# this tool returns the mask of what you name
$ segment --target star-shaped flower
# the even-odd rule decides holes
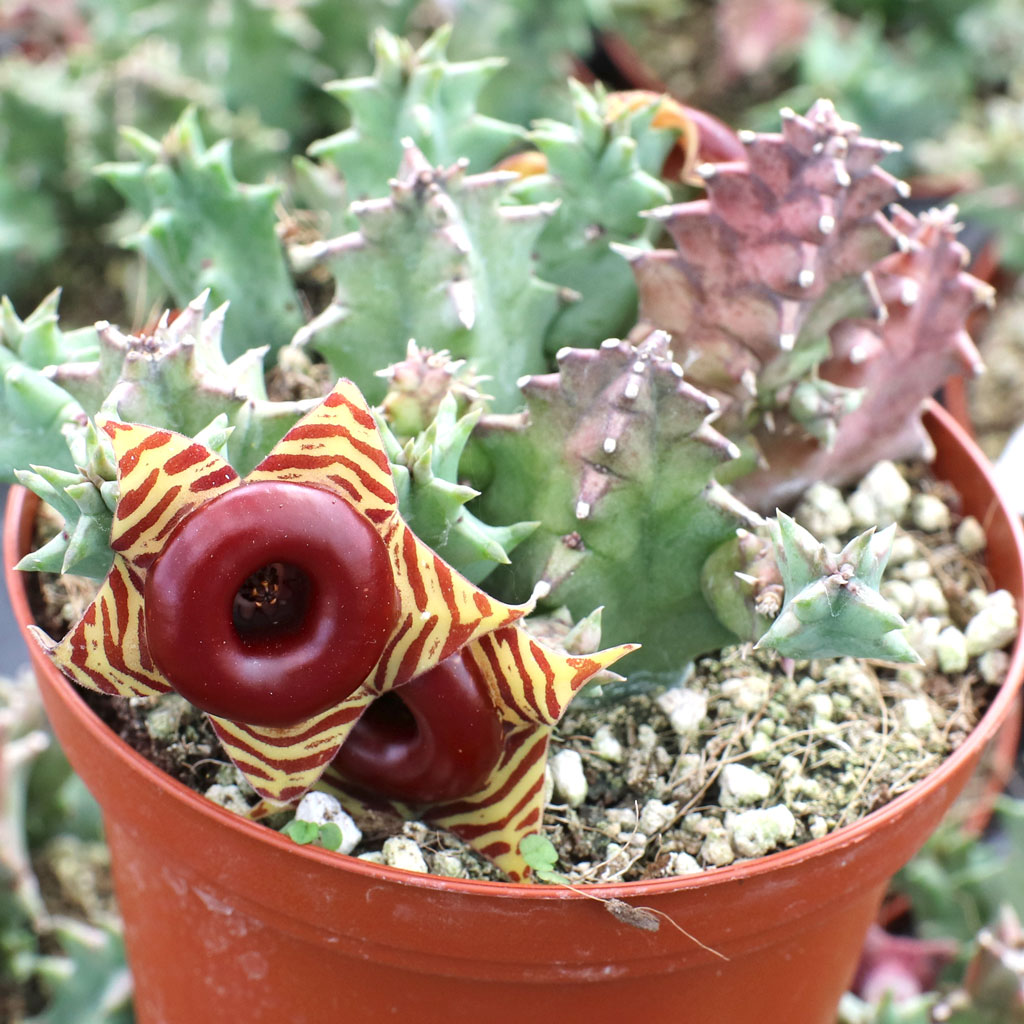
[[[87,688],[127,697],[177,691],[206,712],[225,750],[262,798],[261,810],[292,804],[318,780],[368,708],[383,695],[417,680],[431,684],[433,670],[459,653],[502,723],[496,762],[479,791],[445,803],[442,819],[515,878],[527,871],[517,850],[522,836],[539,828],[546,737],[584,681],[632,649],[628,644],[586,657],[572,657],[542,645],[514,623],[531,608],[500,603],[458,574],[415,536],[399,514],[389,463],[368,406],[354,383],[341,380],[322,403],[294,426],[245,479],[203,444],[173,431],[109,419],[98,421],[114,447],[120,491],[110,538],[115,563],[92,604],[59,644],[34,629],[35,636],[64,675]]]
[[[627,644],[585,656],[570,656],[545,645],[522,628],[514,624],[494,630],[465,645],[464,658],[474,676],[482,681],[497,714],[500,737],[498,760],[482,780],[466,792],[450,798],[402,799],[353,787],[344,769],[349,765],[344,749],[323,779],[350,810],[385,809],[406,818],[426,821],[452,832],[495,863],[513,882],[527,877],[530,871],[519,849],[522,838],[541,829],[544,806],[543,789],[550,734],[582,684],[637,646]]]

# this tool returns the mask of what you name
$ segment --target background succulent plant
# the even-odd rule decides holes
[[[229,359],[266,344],[272,352],[286,342],[302,323],[300,302],[287,270],[275,230],[275,208],[281,189],[272,185],[242,185],[233,177],[229,148],[225,141],[207,148],[195,113],[188,109],[160,143],[136,131],[125,133],[141,156],[136,162],[100,166],[99,172],[125,196],[146,219],[140,230],[128,240],[159,276],[176,306],[185,306],[200,292],[208,288],[216,305],[230,301],[233,310],[224,325],[224,346]]]
[[[402,359],[410,337],[424,348],[449,350],[455,357],[469,359],[475,372],[486,378],[496,409],[507,410],[517,405],[516,378],[543,368],[545,331],[561,303],[557,288],[533,274],[532,247],[553,207],[500,205],[515,174],[501,171],[467,175],[464,163],[435,169],[410,142],[388,197],[355,202],[350,208],[360,227],[357,231],[292,251],[300,267],[326,265],[335,279],[334,295],[329,305],[300,331],[295,341],[320,351],[335,373],[355,379],[374,402],[382,397],[384,385],[377,372]]]
[[[897,208],[889,217],[882,209],[908,193],[908,187],[876,164],[894,145],[862,137],[858,126],[842,120],[829,102],[818,102],[805,117],[784,109],[782,133],[743,133],[748,160],[706,167],[708,198],[657,210],[677,249],[629,254],[638,279],[642,320],[671,333],[674,354],[691,380],[723,402],[719,427],[747,451],[746,474],[735,485],[742,496],[763,511],[786,503],[816,479],[840,484],[857,477],[878,460],[923,454],[928,445],[915,413],[949,374],[978,372],[981,360],[964,327],[973,307],[991,301],[992,289],[963,271],[964,249],[956,242],[955,209],[917,219]],[[952,325],[932,331],[933,322]]]
[[[616,105],[601,88],[574,90],[574,123],[540,122],[531,136],[473,116],[471,108],[491,65],[449,63],[437,33],[419,49],[378,32],[378,63],[374,76],[333,87],[360,111],[352,129],[314,147],[307,183],[372,167],[357,158],[367,148],[390,150],[407,126],[443,157],[462,146],[484,150],[447,167],[435,165],[407,138],[397,178],[378,167],[376,185],[357,186],[372,197],[345,203],[343,189],[320,188],[325,205],[304,223],[354,226],[339,236],[290,240],[300,217],[296,205],[280,229],[272,218],[279,192],[238,183],[224,143],[207,148],[193,113],[187,111],[163,142],[135,136],[145,160],[103,171],[147,217],[137,242],[177,300],[206,287],[230,303],[204,319],[202,297],[151,333],[125,334],[103,325],[96,339],[98,358],[73,357],[45,373],[79,404],[67,406],[79,418],[102,409],[190,434],[209,427],[230,430],[226,452],[236,469],[246,473],[311,403],[312,399],[269,400],[261,377],[269,364],[326,363],[325,380],[352,378],[373,402],[384,400],[389,383],[409,375],[410,338],[424,350],[449,352],[488,393],[478,409],[457,419],[450,403],[416,416],[419,436],[389,443],[406,508],[430,541],[476,580],[498,564],[497,589],[523,601],[539,583],[551,588],[549,607],[567,605],[578,619],[603,606],[606,637],[614,643],[640,639],[635,671],[660,678],[678,674],[694,655],[764,624],[762,591],[779,579],[748,562],[767,559],[734,536],[737,527],[760,528],[734,494],[766,511],[793,500],[815,480],[841,484],[881,458],[923,454],[918,407],[950,371],[977,368],[978,357],[963,326],[986,289],[963,271],[951,210],[919,219],[882,208],[906,191],[877,161],[896,147],[864,137],[824,101],[803,116],[784,110],[781,133],[741,134],[747,157],[701,168],[708,197],[676,204],[655,176],[680,130],[653,129],[656,101]],[[33,478],[42,492],[63,483],[73,552],[89,550],[88,532],[101,536],[111,496],[99,502],[78,478]],[[516,141],[539,148],[543,171],[470,170]],[[738,572],[760,581],[737,603],[721,581]],[[600,336],[611,325],[641,318],[627,341]],[[651,248],[654,225],[668,229],[676,249]],[[620,588],[622,578],[644,578],[643,599]],[[384,132],[391,141],[379,148],[367,132]]]

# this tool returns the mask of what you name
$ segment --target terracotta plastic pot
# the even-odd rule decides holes
[[[75,689],[37,655],[34,661],[52,724],[70,760],[103,807],[130,962],[136,979],[138,1024],[180,1024],[238,1019],[251,1024],[480,1020],[495,1024],[537,1020],[752,1024],[832,1024],[836,1003],[851,979],[863,940],[893,873],[913,855],[940,820],[1015,703],[1024,654],[1018,642],[1007,681],[969,739],[931,776],[865,819],[796,849],[687,878],[586,887],[589,894],[656,909],[728,959],[720,959],[664,919],[656,933],[618,921],[602,903],[563,888],[453,880],[390,869],[294,844],[277,833],[234,816],[164,775],[113,735],[88,709]],[[938,472],[960,483],[967,508],[987,524],[992,575],[999,585],[1024,598],[1021,528],[994,493],[985,463],[949,416],[935,408],[928,421],[940,449]],[[4,555],[15,614],[24,623],[30,614],[21,576],[9,568],[28,545],[35,500],[15,490],[7,514]]]

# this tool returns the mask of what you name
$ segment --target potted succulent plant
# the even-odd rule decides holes
[[[1008,655],[1023,594],[1020,535],[968,440],[926,399],[951,371],[977,368],[963,320],[989,293],[963,270],[951,210],[915,218],[893,205],[904,187],[877,165],[893,145],[866,139],[823,101],[804,116],[784,110],[781,133],[739,135],[743,156],[695,168],[706,196],[680,204],[658,175],[686,120],[660,100],[573,87],[576,120],[521,127],[478,116],[474,99],[495,65],[447,63],[442,32],[418,50],[382,33],[374,76],[330,86],[352,112],[347,130],[313,145],[285,202],[278,187],[239,185],[224,146],[206,147],[190,114],[162,142],[134,134],[139,161],[101,169],[142,216],[133,239],[179,308],[141,331],[60,328],[54,297],[24,320],[4,307],[4,468],[64,518],[42,547],[33,541],[38,500],[15,492],[4,554],[15,610],[29,623],[29,595],[18,566],[97,580],[65,625],[27,626],[47,708],[67,754],[103,806],[142,1024],[245,1014],[254,1021],[484,1016],[642,1014],[648,1019],[829,1021],[889,878],[933,829],[1015,701],[1022,654]],[[941,764],[909,787],[883,781],[866,818],[795,817],[749,765],[783,740],[775,718],[789,700],[857,725],[856,706],[812,699],[830,658],[873,699],[882,693],[849,657],[911,667],[924,660],[988,708],[946,716]],[[864,529],[830,551],[777,507],[816,510],[878,466],[929,455],[988,560],[995,594],[964,586],[962,629],[933,615],[912,635],[901,614],[936,588],[882,583],[897,526]],[[578,883],[543,832],[547,754],[556,725],[581,704],[592,711],[584,746],[621,765],[631,742],[651,766],[662,754],[654,726],[634,720],[616,737],[616,704],[629,699],[659,715],[678,742],[675,789],[598,829],[614,881]],[[409,818],[465,843],[492,877],[442,877],[449,855],[404,871],[395,857],[334,853],[352,820],[368,830]],[[220,765],[207,799],[162,770],[154,710],[168,736]],[[698,658],[711,655],[715,699],[747,714],[713,778],[701,766],[713,727]],[[891,668],[898,715],[922,727],[924,670]],[[580,835],[578,756],[564,746],[554,782],[568,822]],[[622,880],[643,830],[661,833],[664,855],[638,880]],[[852,501],[859,519],[893,520],[891,477]],[[953,529],[928,494],[917,503],[920,532]],[[311,791],[323,792],[281,832],[267,826]],[[713,787],[729,806],[721,820],[693,811]],[[813,787],[794,755],[778,785]],[[841,730],[830,730],[840,761],[856,752]],[[869,783],[870,771],[844,791],[852,802]]]

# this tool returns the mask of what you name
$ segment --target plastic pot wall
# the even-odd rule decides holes
[[[720,959],[664,919],[658,932],[641,931],[616,919],[602,903],[562,888],[453,880],[404,872],[301,846],[217,807],[160,772],[111,733],[29,641],[48,713],[67,755],[103,808],[136,989],[138,1024],[177,1024],[238,1019],[253,1024],[472,1020],[513,1024],[532,1019],[579,1021],[643,1020],[647,1024],[832,1024],[837,1001],[852,977],[860,947],[892,875],[916,852],[969,779],[983,749],[1015,711],[1024,653],[1018,641],[1007,680],[973,734],[935,773],[875,813],[830,835],[792,850],[691,877],[586,887],[589,893],[655,909],[728,959]],[[938,473],[957,483],[967,508],[988,530],[990,568],[997,583],[1024,599],[1021,528],[993,491],[987,464],[951,418],[936,408],[927,417],[939,450]],[[18,621],[30,621],[22,576],[9,568],[28,547],[36,499],[16,488],[8,507],[4,551],[8,585]]]

